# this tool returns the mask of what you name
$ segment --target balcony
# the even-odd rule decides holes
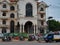
[[[40,20],[45,20],[45,18],[40,18]]]
[[[2,8],[1,11],[9,12],[7,11],[10,11],[6,8]]]
[[[0,19],[8,19],[10,17],[4,16],[0,16]]]
[[[0,24],[1,29],[2,27],[6,27],[7,29],[8,25],[4,24]]]
[[[8,0],[11,2],[17,2],[19,0]]]
[[[45,17],[41,18],[42,17],[38,17],[38,20],[46,20]]]
[[[9,20],[17,20],[19,18],[9,18]]]
[[[39,11],[38,14],[45,14],[47,12],[43,11]]]
[[[11,4],[12,3],[16,3],[20,0],[9,0]]]
[[[45,28],[46,26],[45,25],[41,25],[40,28]]]
[[[47,26],[48,25],[44,23],[45,24],[39,26],[42,28],[46,28]]]

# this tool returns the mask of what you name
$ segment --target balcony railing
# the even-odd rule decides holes
[[[17,2],[19,0],[8,0],[11,2]]]
[[[37,13],[41,14],[45,14],[47,12],[43,11],[40,11]]]
[[[41,18],[42,17],[38,17],[39,20],[46,20],[45,17]]]
[[[0,19],[8,19],[10,17],[4,16],[0,16]]]
[[[18,0],[9,0],[12,5],[13,2],[13,4],[18,2]]]
[[[8,12],[10,10],[7,8],[1,8],[1,12],[2,11]]]
[[[0,27],[8,27],[8,25],[4,24],[0,24]]]

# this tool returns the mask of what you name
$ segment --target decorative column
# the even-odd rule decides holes
[[[10,33],[10,30],[8,29],[6,29],[7,33]]]
[[[20,34],[21,32],[21,24],[20,26]]]
[[[0,33],[2,33],[2,28],[0,28]]]
[[[35,26],[37,25],[34,25],[34,34],[36,34],[36,27]]]
[[[34,25],[34,34],[36,34],[36,25]]]
[[[34,35],[35,33],[35,25],[33,25],[34,29]]]
[[[37,24],[36,27],[36,33],[39,33]]]
[[[44,30],[44,34],[48,33],[47,32],[47,28],[45,26]]]
[[[21,24],[21,33],[23,33],[23,24]]]
[[[45,30],[47,29],[44,29],[44,33],[45,35],[47,31]]]

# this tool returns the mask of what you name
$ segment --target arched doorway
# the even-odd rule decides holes
[[[13,19],[10,23],[10,33],[14,33],[14,22]]]
[[[24,28],[24,32],[29,34],[33,34],[34,32],[34,27],[32,22],[29,21],[25,23]]]

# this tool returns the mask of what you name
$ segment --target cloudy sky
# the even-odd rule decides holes
[[[47,8],[47,13],[46,11],[47,17],[51,16],[56,20],[60,21],[60,0],[39,0],[42,1],[46,2],[49,6],[49,8]]]

